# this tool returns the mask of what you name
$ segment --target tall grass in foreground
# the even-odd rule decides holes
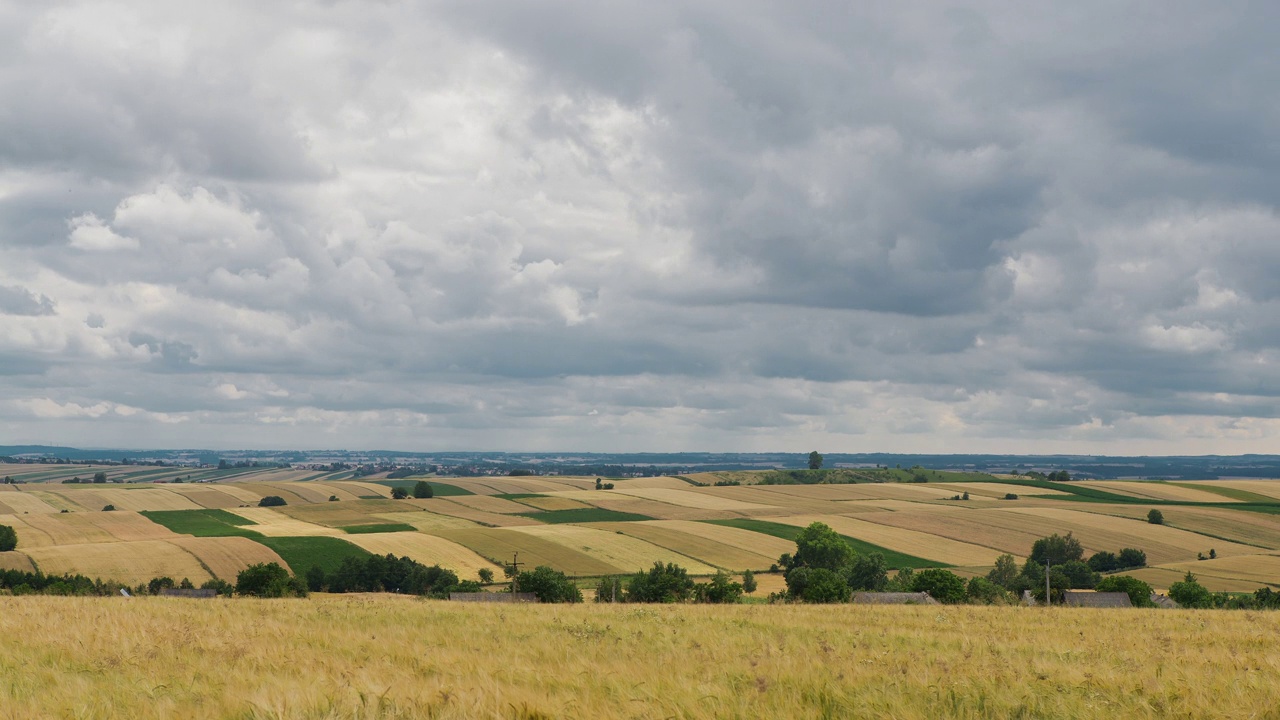
[[[1280,613],[910,606],[510,606],[459,604],[394,597],[316,597],[310,600],[195,601],[163,598],[5,597],[0,615],[0,717],[153,718],[556,718],[959,717],[1277,717],[1280,706],[1280,656],[1272,645],[1280,629]]]

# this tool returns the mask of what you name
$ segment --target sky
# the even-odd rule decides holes
[[[1243,2],[902,3],[441,0],[426,2],[0,2],[0,444],[39,443],[85,447],[466,450],[944,452],[1123,454],[1280,453],[1280,82],[1279,7]]]

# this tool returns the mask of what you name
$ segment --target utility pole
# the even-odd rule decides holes
[[[1051,603],[1050,586],[1050,562],[1047,551],[1046,553],[1045,560],[1046,595],[1046,607],[1049,607]]]
[[[518,589],[518,567],[520,564],[518,561],[518,551],[513,554],[513,561],[511,565],[512,569],[512,589],[513,601]]]

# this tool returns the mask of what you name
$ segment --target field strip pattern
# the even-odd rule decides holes
[[[390,513],[380,513],[369,516],[380,520],[411,525],[420,531],[432,532],[442,530],[462,529],[480,527],[476,522],[460,518],[428,512],[392,512]]]
[[[501,569],[467,547],[442,537],[414,532],[392,532],[384,533],[349,535],[343,539],[372,553],[381,555],[392,554],[398,557],[405,556],[427,565],[439,565],[455,572],[461,579],[477,580],[479,569],[486,568],[496,571]]]
[[[714,573],[716,568],[681,554],[634,537],[577,525],[511,527],[508,532],[525,534],[565,546],[631,573],[646,569],[655,562],[675,563],[684,567],[692,574],[705,574]]]
[[[1145,521],[1130,520],[1062,508],[1016,508],[1005,512],[1034,516],[1048,520],[1047,527],[1062,526],[1074,531],[1085,543],[1084,538],[1102,533],[1120,532],[1132,539],[1125,546],[1142,549],[1147,552],[1149,564],[1160,565],[1214,547],[1220,555],[1250,555],[1258,553],[1258,548],[1227,541],[1209,538],[1199,534],[1163,525],[1152,524]],[[1113,552],[1118,548],[1106,547]]]
[[[418,501],[413,504],[434,513],[467,520],[484,525],[499,527],[530,525],[542,524],[537,521],[523,516],[494,513],[476,509],[453,501],[454,497]]]
[[[494,559],[501,563],[508,563],[517,551],[524,570],[541,565],[545,565],[569,574],[583,576],[612,575],[634,572],[636,568],[623,568],[557,542],[519,532],[513,528],[494,528],[444,531],[436,534],[470,548],[482,556]]]
[[[814,522],[822,522],[832,527],[835,531],[888,549],[922,558],[954,565],[992,565],[1001,552],[992,548],[953,540],[936,535],[876,523],[839,515],[767,517],[769,521],[804,527]]]
[[[45,574],[78,574],[132,584],[145,583],[157,576],[167,576],[177,580],[187,578],[197,585],[211,577],[192,554],[168,541],[156,540],[100,543],[34,548],[24,550]]]
[[[269,548],[248,538],[238,537],[188,537],[178,536],[168,541],[192,554],[216,576],[226,581],[234,583],[238,574],[252,564],[276,562],[283,567],[288,567],[277,553]]]
[[[642,521],[619,523],[593,523],[586,526],[609,532],[620,532],[698,560],[712,566],[734,571],[767,569],[781,554],[795,551],[794,543],[778,538],[740,529],[690,521]]]
[[[1211,492],[1164,482],[1154,481],[1135,482],[1131,481],[1078,481],[1079,486],[1095,488],[1118,494],[1145,499],[1197,502],[1226,503],[1237,502],[1230,498]]]
[[[341,536],[345,534],[338,529],[297,520],[267,508],[234,508],[226,511],[257,523],[247,528],[266,536]]]
[[[930,534],[956,541],[990,548],[1022,558],[1029,554],[1033,543],[1043,535],[1032,531],[1001,526],[992,522],[982,522],[974,511],[962,512],[955,511],[944,516],[937,512],[913,510],[863,514],[858,517],[869,522]]]
[[[3,495],[3,503],[12,510],[14,515],[23,514],[56,513],[60,510],[45,502],[39,497],[24,491]]]

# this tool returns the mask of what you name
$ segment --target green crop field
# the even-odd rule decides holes
[[[403,523],[382,523],[380,524],[366,524],[341,527],[340,529],[349,534],[360,534],[415,531],[416,527]]]
[[[176,533],[204,537],[237,536],[260,538],[261,534],[246,528],[257,523],[226,511],[217,509],[205,509],[203,510],[144,511],[140,514]]]
[[[361,559],[371,554],[357,546],[338,538],[318,536],[308,537],[262,537],[255,540],[275,551],[290,567],[295,574],[302,575],[313,566],[318,566],[327,573],[336,571],[344,558],[350,557]]]
[[[577,509],[555,510],[517,514],[551,524],[570,523],[578,524],[585,523],[642,521],[655,519],[649,516],[633,513],[616,511],[599,508],[581,508]]]

